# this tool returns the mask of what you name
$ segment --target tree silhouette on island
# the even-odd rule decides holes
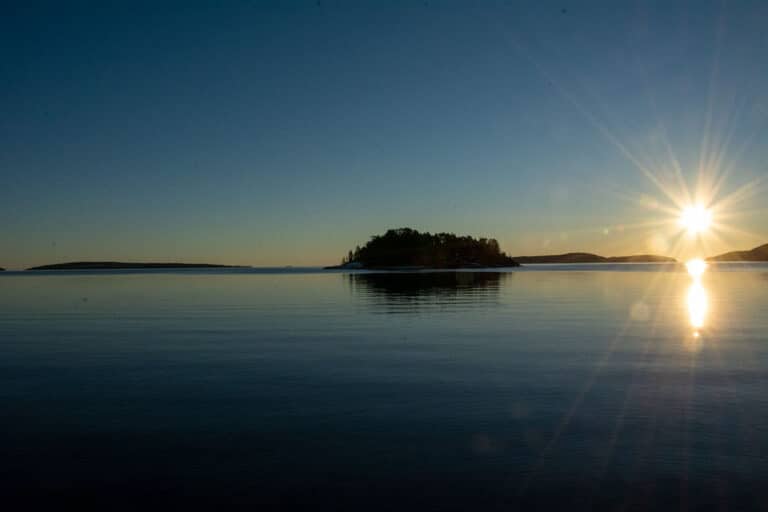
[[[354,251],[350,250],[342,260],[341,265],[327,268],[405,269],[414,268],[432,268],[439,269],[497,267],[516,267],[520,264],[500,250],[497,240],[484,238],[476,239],[470,236],[460,236],[450,233],[423,233],[410,228],[389,229],[384,235],[373,236],[363,247],[356,247]]]

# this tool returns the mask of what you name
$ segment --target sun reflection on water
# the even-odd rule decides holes
[[[707,264],[701,259],[694,259],[686,262],[686,267],[688,272],[695,281],[700,280],[703,274],[707,267]]]
[[[701,282],[696,282],[692,283],[688,290],[687,299],[689,314],[689,319],[692,327],[697,330],[694,332],[694,336],[698,335],[698,329],[701,329],[704,325],[705,320],[708,307],[708,298],[706,292]]]
[[[694,330],[693,335],[694,338],[699,338],[700,334],[700,330],[704,327],[708,309],[708,298],[706,290],[703,285],[702,280],[703,275],[708,265],[702,259],[694,259],[686,263],[686,267],[693,281],[688,289],[686,301],[689,315],[689,321]]]

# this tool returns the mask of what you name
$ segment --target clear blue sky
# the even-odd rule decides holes
[[[608,254],[660,251],[671,245],[671,232],[645,224],[666,216],[649,204],[672,205],[636,164],[651,170],[668,187],[674,155],[691,187],[702,173],[729,174],[717,199],[768,173],[768,34],[768,4],[761,2],[465,2],[320,2],[72,2],[3,4],[0,24],[0,266],[12,268],[69,260],[180,260],[262,265],[335,263],[351,247],[388,228],[399,226],[495,237],[510,255],[587,250]],[[759,194],[747,194],[729,206],[728,222],[734,227],[713,240],[713,249],[747,248],[768,241],[768,218]]]

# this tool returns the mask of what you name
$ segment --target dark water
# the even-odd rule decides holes
[[[691,278],[674,266],[656,265],[541,266],[513,272],[460,272],[401,274],[348,274],[298,269],[283,271],[86,272],[0,275],[0,491],[5,504],[110,509],[165,508],[498,510],[525,509],[740,510],[765,508],[768,498],[768,265],[725,265],[707,270],[700,290],[691,292]]]

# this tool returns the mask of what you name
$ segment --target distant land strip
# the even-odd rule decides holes
[[[247,266],[238,266],[200,263],[172,263],[140,262],[76,262],[60,263],[33,267],[26,269],[31,271],[38,270],[100,270],[123,269],[184,269],[207,268],[251,268]]]
[[[606,257],[595,254],[582,252],[572,252],[563,254],[531,256],[516,256],[512,258],[518,262],[524,264],[549,263],[650,263],[674,263],[678,261],[674,258],[663,256],[647,254],[623,256]]]

